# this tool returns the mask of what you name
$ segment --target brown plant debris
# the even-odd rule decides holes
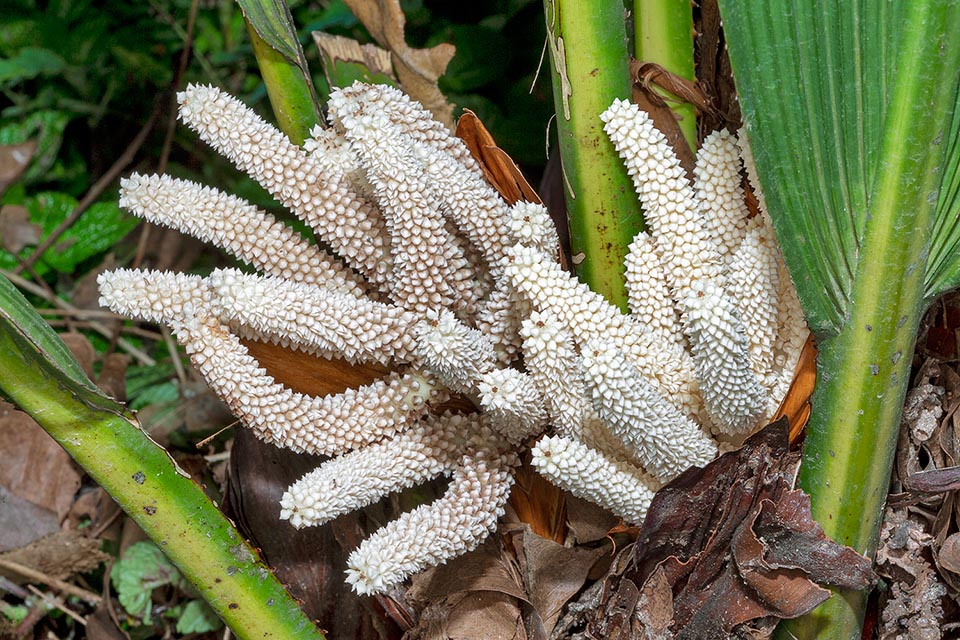
[[[799,454],[788,451],[788,426],[785,419],[772,424],[748,440],[740,450],[730,452],[701,469],[691,469],[659,491],[651,505],[633,557],[621,575],[613,573],[607,578],[596,614],[587,626],[587,638],[697,638],[762,637],[776,620],[804,615],[831,595],[821,584],[846,589],[863,589],[875,579],[869,559],[826,538],[820,526],[810,518],[808,495],[792,488],[799,462]],[[663,611],[669,601],[673,613],[668,630]],[[617,629],[611,628],[610,620],[619,620]]]

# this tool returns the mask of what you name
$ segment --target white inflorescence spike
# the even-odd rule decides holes
[[[717,428],[728,434],[743,434],[756,427],[766,408],[766,393],[750,364],[747,340],[732,305],[720,289],[711,283],[697,283],[685,305],[687,312],[686,320],[705,406]]]
[[[505,277],[499,279],[487,298],[481,302],[476,321],[476,328],[489,337],[494,346],[499,361],[505,365],[511,364],[516,358],[521,348],[521,339],[518,333],[522,319],[529,314],[529,305],[523,300],[518,298],[509,280]]]
[[[759,217],[750,221],[750,228],[730,261],[728,277],[728,289],[736,307],[748,340],[750,360],[754,373],[763,381],[773,368],[774,348],[777,342],[778,320],[777,310],[779,302],[779,277],[775,249],[766,229],[761,226]]]
[[[346,454],[328,461],[293,484],[281,498],[281,519],[289,520],[297,528],[320,525],[338,516],[371,504],[387,494],[422,483],[454,468],[472,433],[480,429],[480,417],[448,414],[440,417],[426,417],[417,425],[392,438]]]
[[[399,129],[371,105],[362,102],[348,91],[342,90],[331,95],[328,105],[331,119],[354,148],[373,186],[393,244],[394,273],[393,298],[401,306],[420,313],[439,308],[453,308],[462,314],[474,314],[476,302],[473,286],[475,278],[458,238],[450,233],[439,208],[438,195],[429,185],[423,166],[416,158],[411,144],[404,140]]]
[[[541,431],[546,424],[548,417],[544,407],[543,397],[530,376],[512,368],[491,370],[482,376],[478,385],[481,407],[489,417],[491,425],[512,442],[518,442]]]
[[[682,330],[675,306],[654,240],[645,231],[636,235],[629,247],[625,262],[626,286],[632,318],[664,342],[672,342],[682,345],[684,341]]]
[[[435,502],[418,508],[389,523],[365,540],[348,558],[347,580],[359,594],[382,592],[397,585],[409,576],[429,567],[436,566],[475,548],[495,529],[498,518],[502,515],[513,482],[512,471],[518,462],[514,454],[497,455],[485,449],[461,458],[445,495]]]
[[[509,214],[509,225],[510,233],[514,242],[531,247],[541,252],[545,255],[554,256],[559,249],[559,238],[554,223],[547,210],[542,204],[519,201],[510,207]]]
[[[121,181],[120,206],[150,222],[171,227],[228,251],[242,260],[269,274],[310,284],[321,284],[325,287],[356,295],[363,295],[364,287],[361,279],[338,260],[306,241],[271,215],[237,197],[194,183],[165,176],[134,174]]]
[[[579,346],[590,340],[603,339],[610,340],[630,358],[631,363],[667,397],[695,414],[696,396],[696,383],[689,358],[678,344],[660,342],[642,327],[564,270],[555,262],[534,249],[517,245],[508,250],[507,273],[516,288],[539,311],[548,311],[570,330]]]
[[[532,450],[531,465],[547,479],[576,496],[600,505],[632,524],[642,524],[657,485],[650,478],[626,462],[610,460],[597,451],[575,440],[559,436],[542,438]]]
[[[554,316],[547,312],[533,312],[529,318],[523,322],[521,333],[523,337],[524,363],[534,381],[540,389],[553,426],[563,435],[573,438],[581,438],[586,421],[592,412],[592,402],[584,382],[580,358],[575,349],[573,337]]]
[[[414,344],[413,327],[418,320],[413,314],[397,307],[277,278],[246,275],[236,270],[216,270],[206,279],[217,293],[215,302],[218,315],[229,324],[237,322],[262,334],[281,337],[303,346],[334,352],[351,362],[362,361],[389,364],[393,361],[410,362],[413,357]]]
[[[597,412],[642,464],[645,470],[659,480],[668,481],[692,465],[708,463],[716,454],[716,446],[693,422],[667,401],[627,361],[611,341],[590,341],[582,351],[585,376],[592,393]]]
[[[632,243],[625,266],[631,315],[625,315],[558,264],[558,234],[544,206],[522,202],[509,207],[497,196],[466,146],[418,104],[394,88],[359,84],[332,93],[329,128],[315,128],[302,150],[236,99],[216,89],[192,85],[179,95],[181,118],[317,232],[319,247],[248,202],[204,186],[163,176],[133,176],[123,182],[122,204],[146,219],[175,227],[228,250],[266,275],[217,268],[209,277],[122,270],[100,276],[102,302],[120,313],[170,325],[198,371],[241,421],[266,441],[297,451],[336,456],[291,486],[282,499],[282,517],[297,527],[319,524],[445,472],[454,476],[444,496],[387,524],[349,556],[348,580],[360,594],[395,589],[409,575],[472,550],[497,527],[524,447],[553,427],[532,450],[532,463],[547,479],[636,523],[642,519],[656,484],[715,457],[718,447],[703,431],[717,428],[740,435],[759,425],[785,392],[807,333],[798,302],[767,225],[745,213],[733,140],[725,132],[712,135],[699,154],[694,189],[665,139],[635,106],[617,100],[602,118],[637,187],[650,228]],[[317,355],[392,367],[382,378],[322,398],[300,393],[274,379],[247,349],[247,338]],[[461,393],[477,413],[433,415],[450,391]]]
[[[467,326],[458,320],[452,312],[443,309],[437,316],[420,322],[415,328],[416,344],[415,351],[429,369],[435,373],[441,381],[455,391],[466,393],[474,393],[482,375],[495,367],[497,357],[493,347],[488,338],[480,332]]]
[[[695,185],[711,237],[719,249],[720,258],[728,264],[746,234],[746,224],[749,213],[747,209],[741,184],[739,154],[735,138],[724,129],[712,133],[706,138],[698,151],[695,169]]]
[[[209,307],[212,296],[212,292],[199,276],[147,270],[127,269],[119,269],[101,274],[97,278],[100,294],[99,303],[117,313],[161,324],[171,324],[187,314],[192,314]]]
[[[644,217],[661,253],[670,283],[678,299],[684,299],[691,283],[716,278],[719,274],[720,262],[716,244],[708,235],[696,195],[688,181],[676,155],[662,133],[654,126],[651,118],[636,106],[624,100],[617,100],[600,116],[604,123],[604,129],[620,155],[633,181],[644,211]]]
[[[387,237],[382,216],[353,191],[342,174],[329,174],[308,154],[289,141],[280,131],[265,122],[241,102],[216,88],[190,84],[186,90],[178,94],[180,117],[206,141],[255,179],[287,207],[303,219],[340,255],[374,282],[381,283],[386,281],[391,268]]]

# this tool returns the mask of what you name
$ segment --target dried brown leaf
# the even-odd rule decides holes
[[[542,537],[526,528],[516,532],[512,537],[522,577],[537,619],[530,619],[529,624],[537,626],[537,631],[549,636],[557,622],[563,609],[584,586],[588,576],[595,564],[611,552],[609,547],[590,548],[586,547],[567,547]]]
[[[467,109],[457,122],[456,135],[464,141],[474,159],[478,162],[486,178],[510,205],[520,201],[542,203],[536,192],[523,176],[519,168],[506,152],[499,148],[491,135],[474,112]]]
[[[29,568],[56,579],[65,580],[75,575],[90,571],[111,557],[100,550],[100,543],[98,539],[90,538],[77,531],[58,531],[22,547],[0,554],[0,558]],[[23,581],[21,577],[7,570],[0,570],[0,574],[17,582]]]
[[[319,50],[323,61],[324,72],[331,87],[337,86],[336,78],[333,71],[340,62],[359,64],[369,70],[371,74],[381,74],[396,80],[391,64],[391,54],[387,50],[372,44],[361,44],[354,39],[315,30],[312,34],[315,43]]]
[[[21,143],[9,145],[0,145],[0,195],[25,172],[37,148],[36,140],[29,140]]]
[[[24,247],[38,245],[42,236],[42,226],[30,222],[28,209],[18,205],[5,205],[0,210],[0,240],[2,240],[2,248],[12,253],[19,253]],[[0,185],[0,191],[2,191],[2,185]]]
[[[609,535],[614,528],[622,521],[606,510],[588,501],[567,495],[566,499],[567,511],[567,522],[577,544],[584,544],[601,540]]]
[[[74,332],[59,333],[60,337],[76,359],[87,376],[92,379],[93,375],[93,366],[96,355],[94,348],[87,338],[82,334]]]
[[[60,520],[52,510],[39,506],[29,501],[11,493],[0,483],[0,552],[16,549],[55,532],[60,529]]]
[[[414,576],[405,597],[412,605],[421,609],[419,623],[407,633],[407,637],[425,639],[455,637],[466,638],[523,638],[527,636],[523,623],[523,604],[529,605],[527,594],[517,567],[497,541],[489,540],[476,550]]]
[[[620,582],[632,581],[641,593],[653,577],[670,585],[673,604],[673,632],[677,638],[728,638],[736,626],[761,619],[796,617],[809,611],[830,594],[816,583],[851,588],[863,588],[873,580],[870,561],[852,550],[830,542],[809,515],[809,500],[802,492],[791,489],[799,462],[799,454],[789,452],[787,423],[781,419],[747,440],[741,449],[724,455],[702,469],[691,469],[656,493],[637,543],[634,564],[624,572]],[[611,584],[610,594],[621,593],[624,587]],[[608,615],[601,607],[598,619]]]
[[[453,129],[453,108],[440,91],[436,81],[444,73],[455,52],[453,45],[444,43],[426,49],[415,49],[408,46],[405,39],[405,17],[398,0],[346,0],[346,4],[380,46],[391,52],[397,77],[405,93],[428,109],[436,119]]]
[[[59,523],[65,518],[70,509],[74,496],[80,485],[80,475],[68,454],[28,415],[16,409],[13,405],[0,401],[0,449],[3,453],[4,464],[0,466],[0,484],[8,493],[53,513]]]
[[[250,340],[242,340],[250,353],[276,381],[300,393],[321,396],[368,384],[388,373],[389,369],[380,366],[363,364],[352,365],[344,360],[332,360],[283,348],[272,344]]]
[[[515,479],[515,484],[509,499],[509,505],[518,520],[529,525],[536,534],[557,542],[563,541],[566,536],[566,519],[565,494],[558,488],[544,479],[540,474],[534,472],[527,459],[518,470]]]

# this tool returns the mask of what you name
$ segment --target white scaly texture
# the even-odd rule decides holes
[[[427,411],[427,402],[441,396],[428,376],[416,373],[392,373],[380,380],[339,394],[317,397],[297,393],[275,382],[228,329],[208,314],[186,318],[172,326],[195,367],[211,388],[243,423],[265,441],[299,452],[334,455],[367,445],[407,427],[409,422]]]
[[[763,416],[767,403],[767,394],[751,366],[747,339],[743,332],[734,329],[739,325],[731,302],[715,284],[709,283],[695,283],[692,293],[686,300],[686,320],[704,404],[715,424],[722,432],[729,434],[743,434],[752,430]]]
[[[445,125],[434,118],[428,110],[398,89],[385,85],[371,85],[355,82],[351,87],[340,90],[344,94],[355,96],[360,100],[372,104],[407,135],[416,141],[449,155],[469,169],[479,171],[479,167],[462,140],[451,134]]]
[[[236,322],[251,328],[260,334],[284,337],[300,345],[333,352],[350,362],[377,362],[385,365],[394,362],[409,362],[413,359],[415,342],[413,328],[418,319],[415,315],[398,307],[278,278],[249,275],[228,268],[214,271],[206,280],[218,294],[215,301],[219,317],[231,324]]]
[[[703,216],[708,226],[708,232],[719,249],[720,258],[728,264],[746,235],[746,225],[749,214],[744,197],[739,168],[739,154],[736,139],[724,129],[712,133],[705,138],[701,147],[698,151],[694,170],[695,180],[694,186],[703,210]]]
[[[446,493],[435,502],[419,507],[391,522],[366,539],[348,558],[347,580],[359,594],[382,592],[398,585],[407,577],[428,567],[438,565],[474,549],[495,529],[497,520],[502,514],[513,483],[512,470],[519,463],[515,454],[497,455],[486,449],[464,455],[459,462]]]
[[[629,523],[641,525],[658,486],[639,470],[626,462],[608,459],[602,454],[578,441],[560,436],[543,437],[532,449],[531,464],[539,473],[558,486],[581,498],[602,506]]]
[[[729,264],[728,277],[728,288],[745,331],[748,342],[749,356],[753,371],[763,381],[770,372],[774,363],[774,349],[777,342],[778,323],[779,283],[776,250],[768,231],[762,225],[762,220],[758,217],[750,220],[749,229]]]
[[[678,300],[684,300],[692,283],[718,278],[720,262],[716,243],[709,236],[696,194],[687,179],[678,159],[663,134],[654,126],[651,118],[636,106],[624,100],[616,100],[601,116],[605,131],[624,162],[644,209],[644,217],[661,253],[670,283]]]
[[[429,314],[427,319],[418,323],[414,329],[416,340],[415,352],[429,369],[435,373],[442,382],[455,391],[468,394],[475,393],[482,375],[493,369],[497,359],[493,346],[487,336],[459,321],[451,311],[443,310],[438,314]]]
[[[399,128],[372,105],[362,102],[361,97],[344,90],[332,94],[328,103],[331,120],[354,148],[373,187],[393,244],[394,273],[393,298],[399,306],[422,313],[442,307],[455,309],[462,315],[473,315],[477,302],[473,285],[475,276],[466,259],[460,241],[449,232],[439,207],[438,194],[432,190],[422,163],[417,160],[412,145],[404,139]]]
[[[627,361],[611,341],[590,341],[582,351],[585,377],[592,394],[595,408],[602,419],[633,453],[646,471],[662,482],[668,481],[692,465],[704,465],[716,456],[716,446],[695,423],[657,393],[656,389]]]
[[[564,270],[555,261],[533,248],[516,245],[509,249],[506,272],[515,287],[537,311],[548,311],[570,330],[581,349],[587,341],[602,339],[611,341],[628,356],[632,365],[636,367],[645,378],[652,381],[664,396],[669,397],[691,415],[696,415],[699,409],[696,383],[689,355],[677,344],[658,341],[653,335]]]
[[[646,232],[639,232],[629,246],[625,262],[626,287],[631,317],[664,342],[673,342],[681,346],[685,341],[675,305],[654,240]]]
[[[416,425],[392,438],[329,460],[290,486],[281,499],[281,519],[289,520],[295,528],[320,525],[332,519],[371,504],[390,493],[425,482],[439,475],[453,470],[469,441],[471,434],[482,430],[479,417],[450,414],[427,416]]]
[[[375,196],[373,187],[368,180],[357,156],[350,144],[332,128],[324,128],[316,124],[310,131],[311,137],[304,141],[303,147],[317,162],[325,173],[330,174],[342,173],[356,194],[360,196],[368,205],[375,202]]]
[[[556,229],[547,209],[541,204],[519,201],[509,208],[509,228],[512,239],[516,243],[533,248],[545,255],[555,255],[559,249],[559,239]]]
[[[480,397],[480,406],[489,418],[491,426],[510,441],[516,443],[542,431],[546,424],[548,418],[541,393],[530,376],[512,368],[503,368],[489,371],[481,377],[478,386]]]
[[[491,339],[499,362],[507,366],[512,363],[520,352],[522,340],[519,335],[521,321],[530,313],[530,308],[526,301],[518,298],[510,282],[505,276],[498,280],[486,299],[481,302],[476,320],[476,328]]]
[[[185,314],[194,314],[209,307],[213,293],[201,277],[160,271],[133,269],[117,269],[110,272],[101,273],[97,278],[100,295],[99,304],[125,316],[137,318],[150,322],[168,324],[175,322]]]
[[[524,363],[530,375],[539,388],[554,428],[561,434],[571,438],[582,438],[584,424],[592,412],[592,403],[585,384],[579,355],[575,349],[573,337],[556,318],[548,312],[533,312],[523,323],[521,330],[523,338]]]
[[[791,385],[801,352],[810,334],[804,318],[803,311],[788,272],[780,260],[779,267],[781,276],[780,280],[778,312],[779,323],[777,344],[774,350],[774,361],[773,368],[766,381],[766,386],[771,389],[768,412],[771,416]]]
[[[596,414],[590,392],[584,379],[582,360],[575,348],[573,337],[556,318],[547,313],[533,312],[520,329],[524,339],[524,363],[530,375],[540,390],[552,425],[557,432],[566,438],[579,441],[613,459],[628,462],[636,466],[641,464],[629,448],[611,432],[610,427]]]
[[[752,370],[743,324],[730,295],[725,291],[722,252],[741,235],[732,221],[742,214],[725,211],[734,205],[730,192],[738,192],[733,175],[738,169],[732,148],[722,136],[715,138],[708,160],[701,163],[699,193],[694,192],[666,139],[653,125],[648,115],[626,101],[616,101],[602,116],[608,134],[624,161],[633,179],[648,223],[667,271],[668,279],[681,311],[681,318],[695,364],[701,393],[710,423],[725,434],[742,434],[753,430],[762,420],[768,400],[762,378]],[[707,235],[704,211],[724,219],[716,223],[722,236],[716,239]],[[733,167],[725,172],[714,167],[722,155]]]
[[[205,242],[213,243],[266,273],[290,280],[314,284],[359,296],[363,294],[365,288],[360,278],[340,261],[302,239],[297,233],[267,213],[237,197],[189,181],[176,179],[166,175],[144,176],[136,173],[121,181],[120,206],[153,223],[171,227]]]
[[[201,138],[256,180],[282,203],[306,222],[342,257],[374,282],[380,284],[386,282],[392,266],[387,235],[383,219],[376,209],[356,194],[342,174],[327,174],[314,158],[292,143],[278,130],[264,121],[241,102],[216,88],[191,84],[185,91],[178,93],[181,119],[199,134]]]

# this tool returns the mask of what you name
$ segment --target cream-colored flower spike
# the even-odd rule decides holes
[[[289,280],[314,284],[356,295],[362,295],[364,287],[361,279],[338,260],[304,240],[293,230],[276,220],[273,216],[238,198],[198,184],[164,175],[145,176],[134,174],[121,180],[120,206],[153,223],[171,227],[206,242],[217,244],[247,263],[266,273]]]
[[[665,480],[714,457],[718,445],[707,434],[718,427],[744,432],[758,426],[783,394],[805,334],[796,297],[776,252],[769,226],[743,219],[732,138],[720,133],[701,159],[695,190],[650,124],[637,125],[637,114],[619,102],[605,118],[643,198],[656,201],[648,236],[637,236],[627,263],[632,315],[623,314],[558,264],[558,235],[544,206],[525,203],[507,206],[487,183],[465,145],[397,89],[358,84],[332,93],[329,127],[315,130],[301,149],[235,99],[211,87],[191,86],[179,96],[182,119],[312,228],[329,254],[268,214],[234,196],[168,176],[132,176],[123,182],[122,205],[143,218],[171,226],[231,252],[261,274],[219,268],[207,277],[120,269],[100,276],[101,302],[120,313],[170,326],[200,374],[246,426],[265,441],[297,451],[335,456],[289,488],[281,500],[282,517],[297,527],[316,525],[444,473],[453,476],[444,496],[388,523],[351,554],[347,579],[360,594],[393,589],[412,574],[473,549],[496,528],[511,488],[520,453],[536,441],[532,463],[550,480],[637,523],[642,519],[657,478]],[[390,367],[393,371],[370,383],[324,397],[297,392],[276,381],[244,345],[249,339],[270,342],[314,355]],[[473,405],[473,412],[453,413],[444,404],[454,392]],[[729,222],[709,221],[722,213]]]
[[[707,139],[696,166],[696,191],[685,176],[676,155],[647,114],[625,101],[617,100],[602,116],[604,127],[632,177],[677,306],[696,367],[702,396],[711,427],[727,435],[745,434],[755,429],[769,413],[771,388],[764,386],[770,348],[766,343],[779,325],[775,314],[763,319],[763,326],[746,329],[744,320],[757,320],[757,316],[742,317],[739,310],[754,305],[754,300],[735,300],[733,294],[746,295],[745,284],[740,283],[725,270],[736,259],[739,272],[748,264],[755,267],[754,274],[767,280],[753,283],[754,288],[768,292],[777,286],[779,278],[767,268],[766,247],[745,232],[749,225],[739,180],[740,165],[734,141],[728,134],[716,134]],[[770,313],[772,304],[759,304]],[[635,244],[632,249],[640,251],[643,245]]]
[[[289,141],[279,130],[268,124],[237,99],[211,87],[192,85],[178,95],[181,119],[206,141],[255,179],[281,202],[313,228],[325,242],[352,265],[378,284],[387,281],[392,263],[388,249],[388,241],[383,217],[363,197],[359,198],[343,173],[329,173],[310,155]]]
[[[625,462],[612,460],[578,441],[560,436],[543,437],[532,450],[532,465],[547,479],[578,497],[601,505],[630,523],[641,524],[658,485],[635,467]]]

